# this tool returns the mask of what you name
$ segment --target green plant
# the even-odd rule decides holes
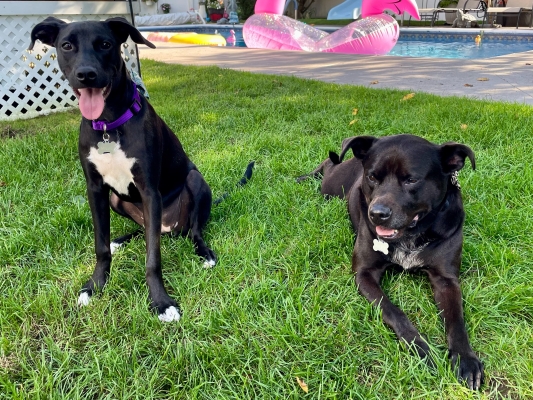
[[[224,4],[223,0],[207,0],[207,7],[209,8],[218,9],[222,9],[224,8]]]
[[[254,14],[254,11],[256,0],[239,0],[238,3],[238,13],[241,19],[246,19],[250,17],[250,16]]]
[[[438,7],[441,8],[452,8],[456,6],[457,6],[458,2],[457,0],[442,0],[438,3]]]

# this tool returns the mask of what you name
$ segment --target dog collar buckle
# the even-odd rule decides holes
[[[141,109],[142,108],[141,106],[140,99],[138,95],[137,91],[136,91],[133,102],[132,103],[129,109],[134,113],[132,114],[137,114]]]

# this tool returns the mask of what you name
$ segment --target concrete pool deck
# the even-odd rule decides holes
[[[151,49],[143,45],[139,45],[139,57],[169,63],[202,66],[216,65],[223,68],[259,73],[294,76],[333,83],[431,93],[442,96],[464,96],[477,99],[527,104],[533,105],[533,41],[531,51],[485,59],[466,60],[462,59],[412,58],[407,57],[351,55],[330,53],[314,53],[253,49],[234,47],[218,47],[187,45],[172,43],[156,42],[157,49]],[[514,29],[498,29],[498,33],[523,31]],[[409,31],[431,31],[426,28],[408,28]]]

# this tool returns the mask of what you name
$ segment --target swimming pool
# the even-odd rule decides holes
[[[492,32],[484,34],[481,44],[477,45],[473,39],[481,32],[475,28],[469,31],[461,30],[454,32],[430,31],[418,32],[412,29],[402,29],[397,44],[387,56],[439,58],[468,59],[478,59],[494,57],[533,50],[533,32],[528,31],[516,32]],[[182,32],[184,31],[210,34],[218,33],[225,37],[229,37],[231,28],[235,31],[236,39],[235,46],[246,47],[242,35],[242,26],[214,25],[198,25],[190,26],[182,26],[154,27],[139,27],[140,31]],[[335,29],[324,29],[330,32]]]
[[[393,56],[416,57],[442,58],[465,59],[477,59],[488,58],[533,50],[533,35],[529,34],[511,34],[506,32],[505,34],[484,34],[480,44],[475,44],[475,38],[481,31],[475,30],[471,33],[444,34],[440,33],[433,34],[429,33],[420,34],[409,32],[402,30],[398,42],[388,55]]]

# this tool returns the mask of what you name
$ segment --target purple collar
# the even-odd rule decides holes
[[[139,94],[137,88],[136,84],[132,81],[134,92],[133,97],[133,101],[131,105],[121,117],[114,121],[110,122],[103,121],[99,120],[92,120],[92,126],[94,130],[103,131],[114,129],[122,125],[132,118],[134,114],[138,113],[141,109],[141,102]]]

